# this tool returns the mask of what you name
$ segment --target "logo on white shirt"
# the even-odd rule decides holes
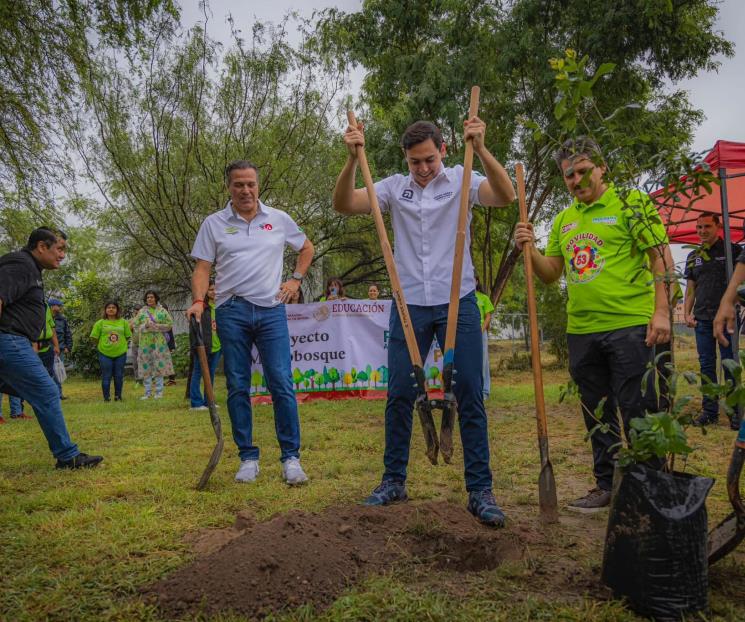
[[[453,196],[454,193],[452,191],[448,191],[434,196],[433,198],[438,201],[441,200],[448,199]]]
[[[225,233],[230,234],[235,234],[239,231],[237,227],[233,226],[229,226],[225,228]]]
[[[259,228],[262,230],[271,231],[273,228],[271,224],[269,223],[268,223],[261,225]]]
[[[413,199],[414,194],[413,190],[409,189],[404,189],[402,192],[400,199],[407,201],[412,201]]]

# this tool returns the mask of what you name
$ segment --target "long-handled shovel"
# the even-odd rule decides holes
[[[197,490],[204,490],[212,473],[215,469],[222,454],[224,442],[221,427],[221,422],[217,412],[207,355],[202,328],[192,315],[190,321],[190,334],[192,341],[192,346],[197,356],[205,386],[205,395],[209,411],[210,420],[216,437],[216,444],[213,450],[208,463],[196,487]]]
[[[745,418],[741,422],[739,431],[728,470],[727,477],[727,488],[729,499],[733,507],[734,511],[715,528],[711,531],[708,537],[708,563],[713,564],[733,550],[745,539],[745,505],[739,491],[740,476],[745,462]]]
[[[523,252],[527,290],[527,297],[530,327],[532,367],[534,384],[538,438],[541,463],[541,469],[539,477],[539,504],[541,516],[546,522],[559,522],[556,486],[552,466],[549,457],[548,435],[543,386],[541,362],[539,344],[539,334],[533,278],[533,266],[529,245],[523,245]],[[524,168],[522,163],[517,163],[516,171],[519,206],[519,213],[521,222],[528,222],[526,199]]]
[[[439,445],[430,402],[427,395],[426,382],[422,360],[394,260],[384,223],[375,192],[372,178],[367,161],[364,147],[357,146],[357,157],[363,177],[369,200],[372,214],[381,246],[385,263],[391,282],[392,293],[403,329],[407,347],[414,371],[415,385],[417,389],[417,396],[415,402],[415,407],[418,413],[424,434],[426,446],[426,455],[433,464],[437,464],[437,457]],[[347,111],[349,125],[356,128],[357,124],[353,111]]]
[[[443,381],[444,397],[441,402],[435,401],[432,406],[443,410],[440,435],[440,449],[446,463],[450,463],[453,452],[453,427],[457,410],[457,403],[452,390],[454,370],[454,359],[463,261],[465,246],[471,175],[473,162],[473,143],[468,139],[465,146],[464,165],[453,264],[449,305],[443,357]],[[480,89],[477,85],[471,88],[469,111],[469,120],[475,117],[478,112]]]

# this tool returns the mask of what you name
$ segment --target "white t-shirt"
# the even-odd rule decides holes
[[[422,306],[433,306],[449,303],[463,167],[459,165],[452,168],[442,166],[437,176],[423,189],[410,175],[397,174],[375,183],[376,194],[382,213],[390,211],[394,235],[394,256],[405,298],[407,303]],[[469,206],[460,292],[460,297],[475,289],[474,269],[470,253],[470,226],[473,204],[478,202],[478,189],[485,177],[474,171],[470,181]]]
[[[236,214],[230,201],[225,208],[208,216],[201,225],[191,253],[193,258],[209,261],[216,264],[216,307],[220,305],[233,296],[238,296],[258,306],[271,307],[281,304],[277,297],[282,278],[284,246],[288,245],[298,252],[306,241],[306,235],[287,213],[267,206],[260,202],[256,215],[250,223]]]

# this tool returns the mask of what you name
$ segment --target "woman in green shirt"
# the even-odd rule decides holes
[[[144,301],[145,305],[138,313],[134,321],[135,328],[138,332],[138,340],[139,346],[138,361],[139,375],[142,376],[145,393],[141,399],[149,399],[152,395],[152,382],[155,378],[155,393],[153,397],[159,400],[163,395],[163,378],[174,374],[170,352],[166,341],[165,334],[173,326],[173,321],[168,311],[159,304],[158,294],[154,290],[150,290],[145,293]]]
[[[102,374],[102,392],[105,403],[110,401],[110,384],[113,376],[114,382],[115,401],[121,401],[128,340],[133,336],[128,322],[121,317],[121,310],[117,302],[109,301],[104,306],[103,317],[94,324],[90,337],[95,340],[97,344],[98,356]]]

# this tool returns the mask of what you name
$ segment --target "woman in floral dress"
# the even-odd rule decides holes
[[[169,349],[165,337],[165,333],[172,328],[173,321],[168,311],[159,304],[159,297],[156,291],[150,290],[145,293],[144,300],[145,304],[135,317],[134,324],[139,335],[138,368],[139,375],[143,380],[145,395],[140,399],[148,399],[152,397],[159,400],[163,395],[164,378],[174,373]],[[153,378],[155,382],[155,394],[152,394]]]

